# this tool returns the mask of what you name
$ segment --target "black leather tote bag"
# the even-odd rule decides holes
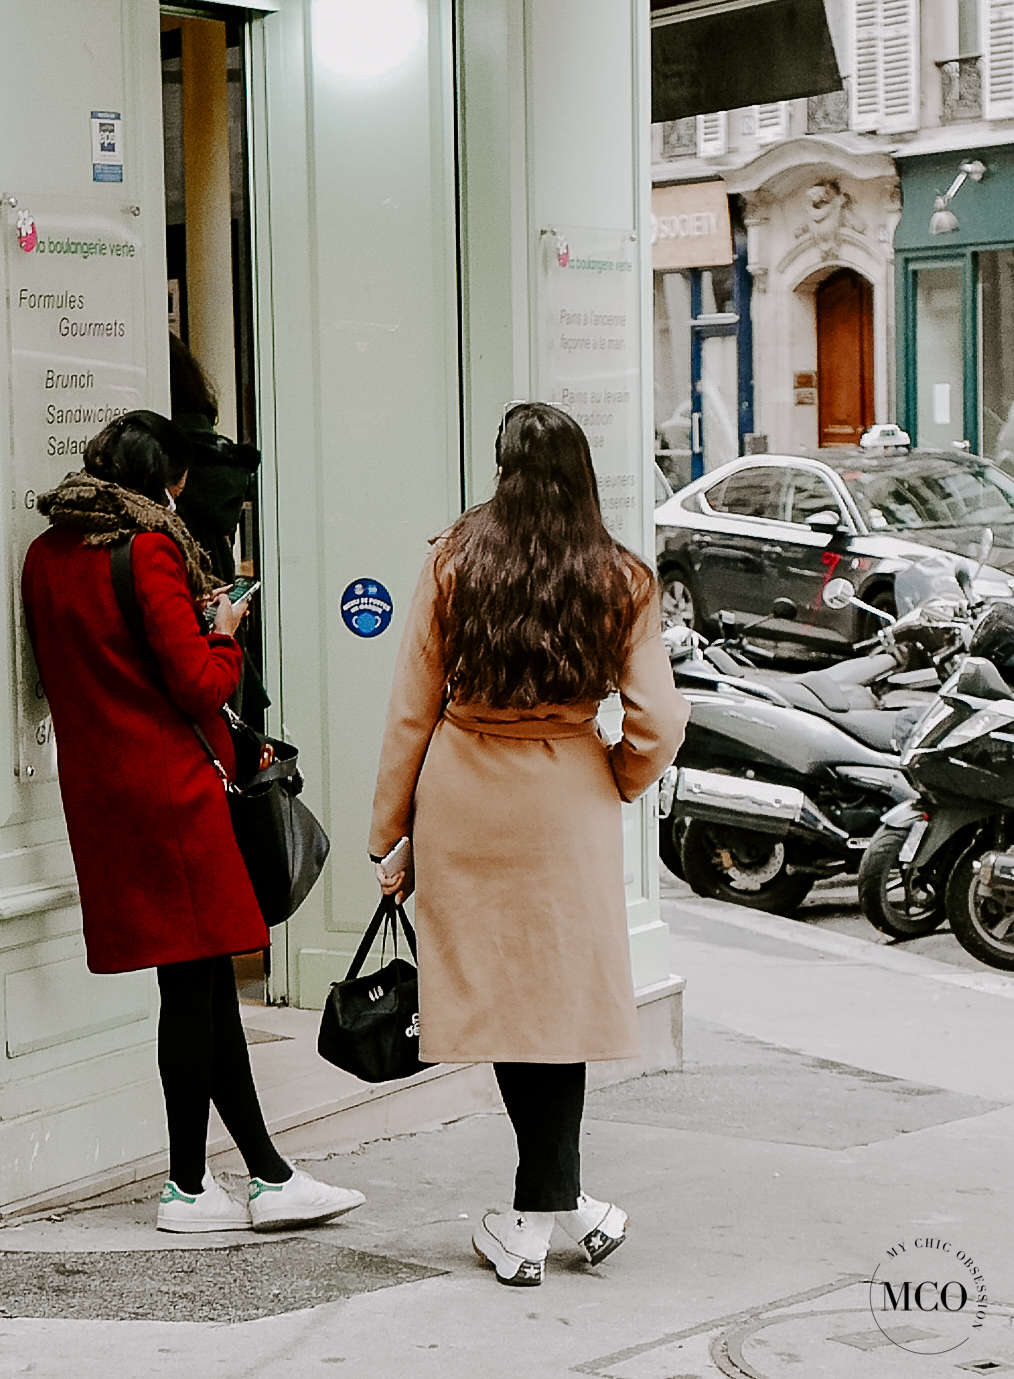
[[[318,1051],[325,1060],[367,1082],[375,1083],[408,1077],[430,1066],[419,1062],[418,980],[416,966],[397,955],[399,923],[414,959],[416,955],[415,933],[402,906],[397,904],[393,896],[384,896],[380,902],[344,980],[332,984],[324,1007],[318,1038]],[[392,933],[394,957],[378,970],[365,976],[358,975],[383,924],[385,945],[388,931]]]

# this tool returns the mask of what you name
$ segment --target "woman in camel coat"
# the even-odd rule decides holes
[[[627,1218],[619,1208],[581,1194],[578,1147],[586,1062],[634,1057],[640,1050],[630,969],[623,879],[621,801],[633,801],[673,762],[689,710],[675,689],[663,645],[655,580],[645,564],[611,540],[602,523],[590,451],[582,430],[567,414],[543,404],[520,404],[507,413],[496,443],[500,482],[493,501],[468,513],[437,542],[422,571],[403,634],[381,756],[370,841],[375,862],[405,837],[412,838],[418,933],[422,1061],[493,1063],[519,1143],[514,1213],[489,1213],[472,1241],[506,1284],[539,1284],[555,1216],[596,1263],[622,1242]],[[610,748],[594,724],[599,700],[615,688],[625,708],[623,738]],[[384,891],[407,888],[406,878],[378,869]]]

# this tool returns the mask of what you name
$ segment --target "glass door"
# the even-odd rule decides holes
[[[965,419],[964,268],[960,262],[918,267],[915,271],[915,346],[916,436],[912,439],[919,447],[948,448],[967,439]]]

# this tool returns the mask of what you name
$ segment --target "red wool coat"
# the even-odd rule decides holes
[[[85,545],[82,532],[55,525],[31,543],[21,581],[28,628],[51,709],[57,745],[60,786],[80,890],[88,965],[93,972],[115,972],[253,950],[267,945],[268,935],[234,836],[222,783],[189,723],[199,721],[227,770],[235,769],[230,737],[219,711],[239,681],[242,652],[232,637],[207,634],[188,587],[183,559],[173,540],[155,531],[138,534],[132,547],[135,589],[157,668],[126,626],[112,587],[109,548]]]

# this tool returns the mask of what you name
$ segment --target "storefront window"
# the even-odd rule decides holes
[[[981,333],[981,411],[980,432],[982,453],[1014,474],[1014,358],[1011,353],[1014,342],[1014,250],[1004,249],[979,253],[979,277]]]
[[[730,314],[736,311],[734,292],[734,264],[729,264],[703,270],[701,274],[701,315]]]
[[[916,283],[916,372],[918,445],[931,448],[945,447],[964,439],[964,406],[962,328],[962,268],[960,264],[919,268]]]
[[[689,483],[691,455],[691,334],[690,271],[667,271],[654,274],[654,420],[656,461],[675,489]]]

